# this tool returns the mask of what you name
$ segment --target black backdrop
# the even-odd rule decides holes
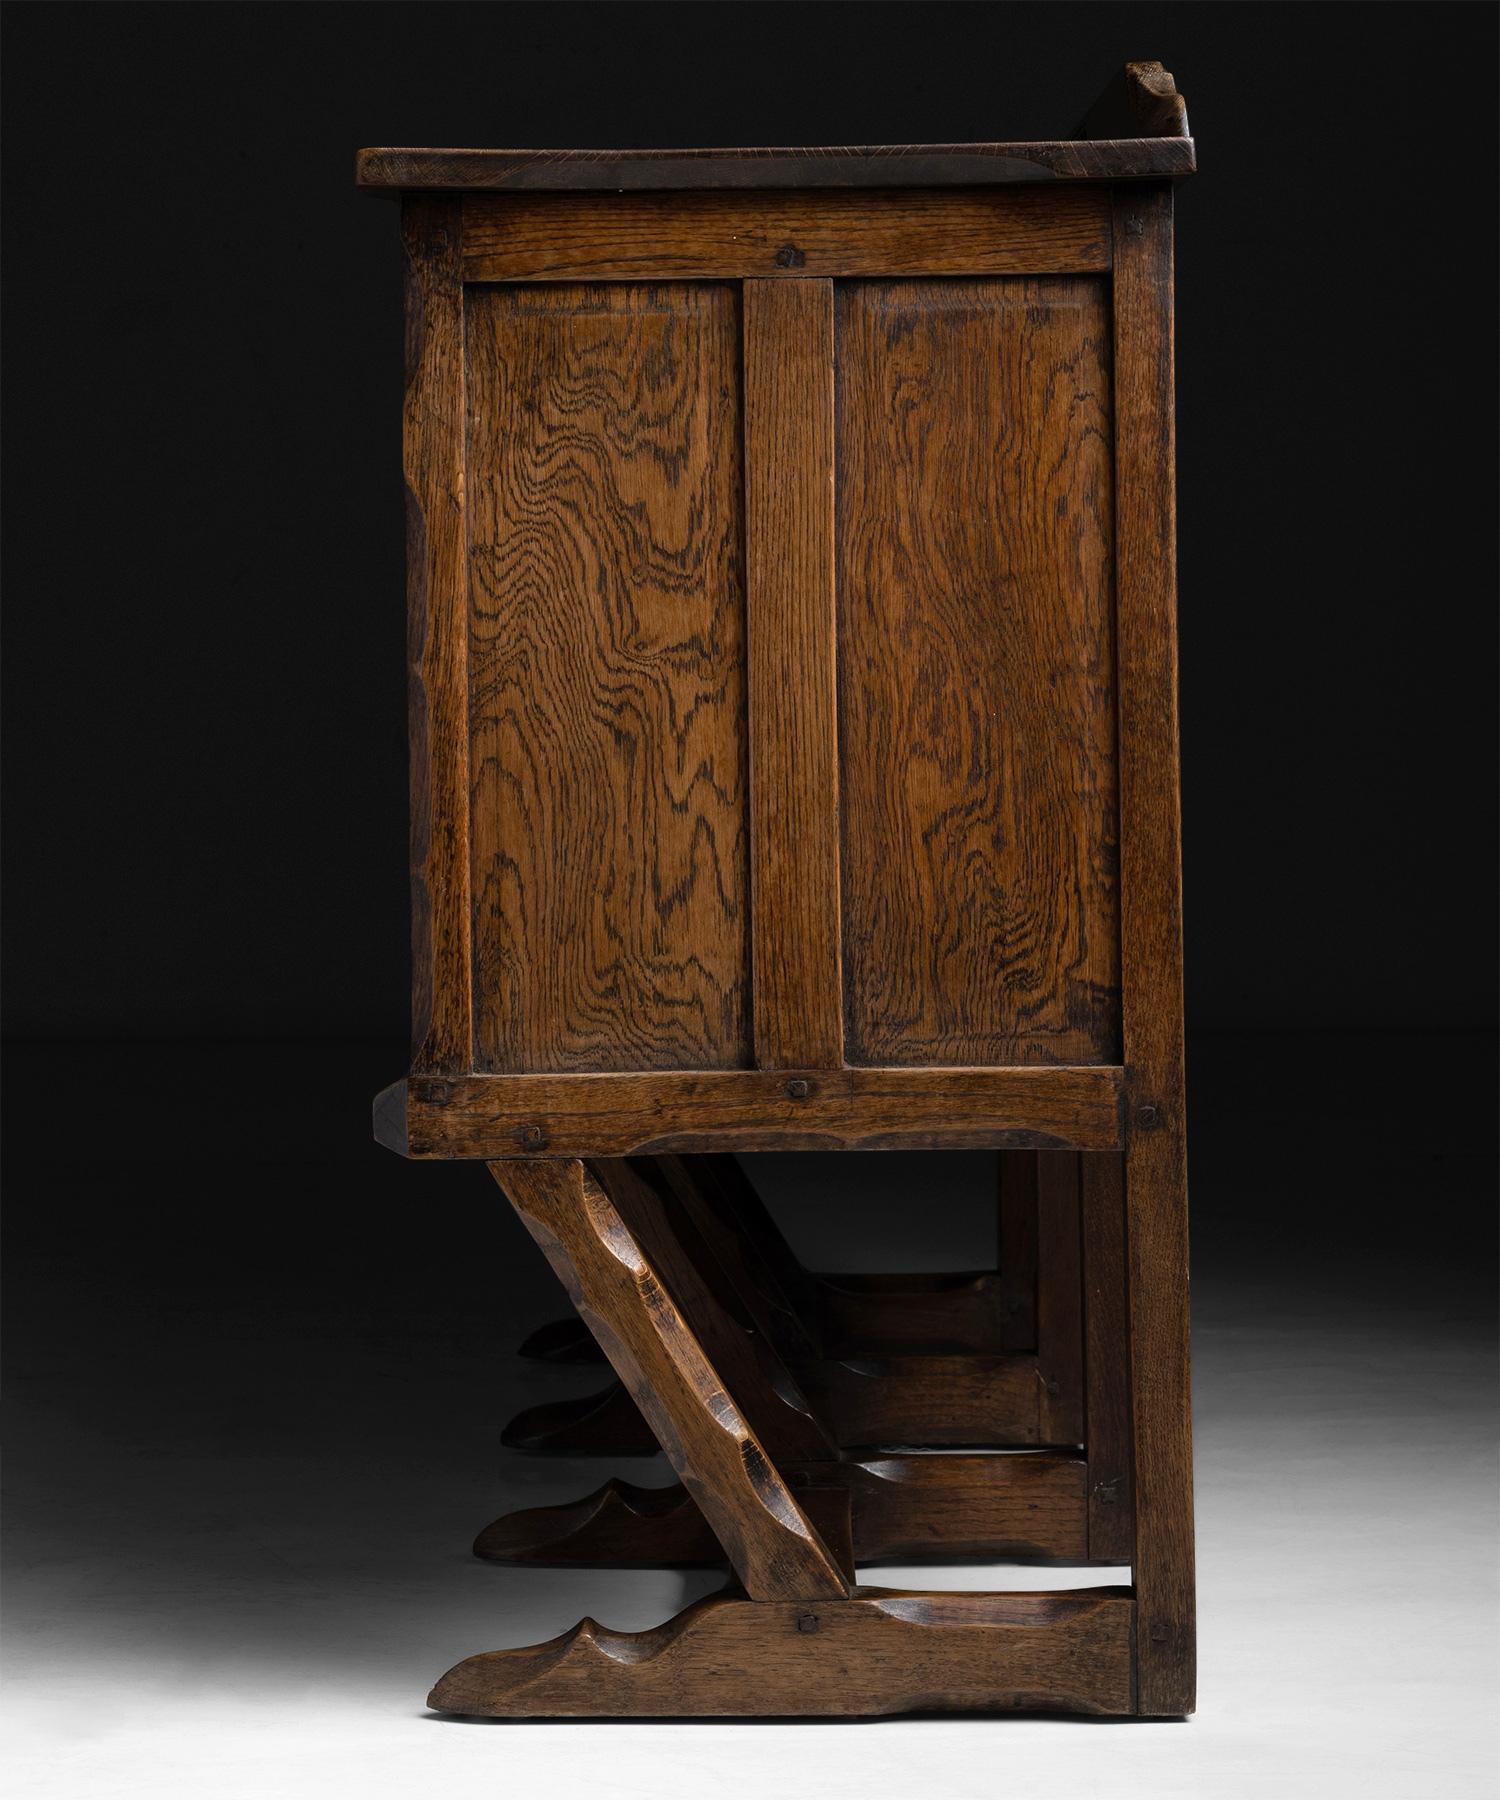
[[[352,188],[352,153],[360,144],[565,145],[929,141],[1063,135],[1123,60],[1160,56],[1188,98],[1203,171],[1179,191],[1181,595],[1190,1025],[1217,1029],[1432,1030],[1482,1026],[1492,1005],[1493,9],[1487,5],[13,5],[7,13],[9,1029],[39,1037],[400,1037],[407,1007],[399,274],[395,209]]]

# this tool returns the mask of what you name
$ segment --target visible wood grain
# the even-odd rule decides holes
[[[617,1179],[619,1171],[586,1169],[578,1162],[492,1165],[492,1172],[552,1265],[646,1417],[680,1479],[710,1522],[748,1594],[759,1600],[827,1598],[847,1592],[846,1580],[741,1413],[684,1314],[602,1183]],[[633,1193],[633,1210],[645,1204]]]
[[[849,1485],[856,1556],[863,1564],[887,1561],[945,1561],[1027,1559],[1087,1560],[1083,1464],[1074,1457],[1029,1452],[1013,1454],[896,1455],[845,1461],[836,1472]]]
[[[1191,139],[1142,139],[1129,122],[1123,142],[1056,140],[922,146],[847,146],[739,149],[579,150],[368,148],[357,152],[356,184],[370,190],[415,189],[594,191],[613,193],[632,190],[878,188],[966,186],[1140,179],[1189,175],[1196,167]]]
[[[472,1544],[478,1559],[509,1566],[648,1568],[726,1567],[725,1551],[685,1487],[646,1488],[612,1478],[593,1493],[569,1504],[530,1508],[503,1515],[482,1530]],[[840,1464],[817,1464],[818,1485],[801,1480],[794,1485],[798,1502],[829,1548],[843,1542],[839,1562],[853,1568],[856,1552],[850,1533],[850,1494],[847,1487],[824,1485],[820,1478]]]
[[[771,1313],[711,1216],[696,1205],[696,1190],[682,1181],[682,1164],[646,1160],[609,1164],[606,1177],[612,1200],[658,1274],[687,1316],[714,1368],[761,1443],[776,1459],[832,1458],[833,1442],[818,1422],[794,1367],[789,1365],[773,1335]]]
[[[961,1271],[945,1274],[824,1274],[818,1280],[824,1349],[831,1357],[919,1351],[944,1354],[972,1351],[992,1353],[1003,1349],[1004,1293],[998,1276],[993,1271]]]
[[[573,1502],[521,1509],[500,1516],[479,1532],[472,1551],[478,1559],[513,1566],[592,1567],[715,1567],[725,1563],[724,1551],[684,1485],[650,1488],[611,1478],[595,1491]]]
[[[999,1277],[1003,1293],[1002,1347],[1009,1349],[1035,1349],[1037,1341],[1036,1321],[1038,1232],[1037,1203],[1037,1156],[1034,1152],[1003,1150],[997,1156],[997,1188]]]
[[[833,292],[831,282],[751,280],[744,284],[745,427],[747,564],[755,1062],[763,1069],[843,1064],[838,861],[839,817],[835,674]]]
[[[839,288],[839,504],[841,769],[844,795],[843,896],[847,1055],[850,1063],[955,1065],[1113,1062],[1119,1043],[1108,310],[1100,283],[1082,279],[869,283]]]
[[[952,1354],[967,1350],[989,1352],[1012,1347],[1034,1349],[1034,1332],[1022,1345],[1005,1342],[1009,1291],[996,1271],[980,1270],[936,1274],[839,1272],[810,1276],[816,1304],[805,1324],[785,1297],[777,1303],[791,1311],[798,1333],[814,1331],[824,1353],[838,1357],[917,1351]],[[603,1358],[587,1329],[575,1318],[555,1320],[529,1334],[516,1353],[532,1361],[566,1365],[599,1363]],[[741,1238],[742,1257],[750,1248]],[[1026,1310],[1029,1320],[1033,1305],[1028,1298]]]
[[[1084,1399],[1081,1226],[1078,1156],[1071,1152],[1044,1152],[1037,1155],[1038,1182],[1036,1351],[1039,1381],[1039,1442],[1057,1445],[1080,1445],[1084,1438]]]
[[[477,291],[468,306],[468,459],[472,604],[471,703],[477,1068],[506,1071],[737,1067],[749,1062],[749,947],[737,303],[729,288],[635,285]]]
[[[408,1083],[404,1143],[381,1139],[412,1158],[613,1155],[736,1150],[1035,1147],[1120,1148],[1119,1068],[1096,1066],[1082,1068],[908,1069],[811,1070],[799,1075],[757,1071],[640,1074],[479,1076]],[[806,1093],[788,1094],[789,1081],[805,1083]]]
[[[586,196],[473,195],[464,201],[464,278],[471,282],[848,278],[867,275],[1016,274],[1107,270],[1110,250],[1108,193],[1100,188],[859,195],[807,192],[771,196],[722,192]]]
[[[796,1367],[797,1390],[841,1449],[862,1450],[870,1446],[1026,1448],[1045,1441],[1039,1429],[1039,1369],[1035,1354],[923,1353],[826,1357]],[[501,1434],[506,1446],[556,1456],[655,1455],[659,1446],[653,1422],[631,1414],[626,1389],[617,1384],[597,1392],[527,1408],[512,1419]],[[784,1453],[768,1429],[762,1440],[771,1455]]]
[[[633,1634],[606,1630],[590,1619],[543,1645],[471,1656],[440,1679],[427,1703],[440,1711],[502,1718],[877,1715],[938,1708],[947,1711],[1051,1710],[1124,1715],[1132,1710],[1131,1636],[1134,1608],[1127,1588],[1096,1588],[1049,1594],[922,1593],[863,1588],[847,1599],[795,1604],[761,1604],[726,1595],[707,1598],[655,1629]]]
[[[412,967],[412,1067],[418,1071],[459,1072],[471,1065],[466,614],[463,317],[460,210],[456,200],[413,196],[403,203],[402,234],[405,262],[406,378],[403,422],[406,501]]]
[[[761,1197],[752,1179],[734,1155],[695,1155],[690,1162],[697,1189],[745,1245],[748,1254],[763,1272],[769,1291],[781,1297],[806,1333],[817,1338],[817,1277],[803,1265]]]
[[[802,1373],[811,1399],[841,1446],[892,1445],[957,1446],[1026,1446],[1038,1444],[1038,1373],[1036,1357],[1018,1352],[985,1356],[973,1353],[951,1356],[925,1354],[832,1359]]]
[[[765,1260],[753,1236],[739,1227],[726,1201],[727,1184],[719,1170],[731,1159],[669,1156],[641,1160],[668,1193],[685,1232],[692,1233],[734,1297],[733,1310],[762,1347],[762,1355],[777,1357],[780,1367],[774,1378],[781,1391],[798,1389],[795,1371],[816,1362],[822,1353],[815,1331],[802,1317],[795,1301],[782,1287],[775,1267]],[[780,1454],[793,1454],[791,1445],[779,1438],[775,1447]]]
[[[776,1458],[833,1458],[834,1446],[816,1418],[794,1371],[816,1358],[816,1346],[800,1334],[790,1313],[784,1317],[795,1336],[789,1344],[778,1329],[782,1319],[760,1285],[753,1285],[737,1252],[743,1249],[700,1204],[699,1184],[676,1157],[642,1157],[634,1163],[610,1163],[607,1174],[612,1202],[684,1314],[690,1317],[700,1344],[760,1442]],[[502,1445],[548,1456],[653,1456],[658,1438],[619,1383],[611,1388],[523,1409],[501,1432]]]
[[[1177,92],[1173,76],[1157,61],[1130,61],[1106,88],[1079,126],[1078,137],[1088,140],[1126,140],[1133,139],[1190,140],[1190,134],[1185,101]]]
[[[779,1466],[802,1507],[827,1538],[825,1498],[831,1488],[842,1487],[851,1518],[853,1554],[859,1563],[989,1561],[1017,1558],[1087,1561],[1085,1463],[1076,1456],[1030,1453],[908,1455]],[[494,1520],[476,1538],[473,1553],[484,1561],[527,1566],[703,1567],[724,1565],[723,1551],[685,1487],[644,1488],[612,1478],[593,1493],[571,1503],[518,1510]]]
[[[1128,1334],[1126,1297],[1123,1159],[1117,1155],[1095,1154],[1079,1156],[1082,1224],[1086,1394],[1085,1439],[1088,1470],[1088,1540],[1091,1560],[1129,1563],[1134,1553],[1133,1488],[1131,1461]]]
[[[1194,1645],[1173,544],[1170,185],[1193,162],[1184,105],[1153,64],[1127,73],[1122,129],[1172,135],[1056,146],[779,155],[476,156],[365,164],[367,173],[559,191],[414,194],[404,208],[409,330],[406,412],[413,759],[414,1073],[377,1103],[377,1135],[406,1154],[491,1158],[625,1383],[517,1422],[537,1448],[666,1447],[684,1489],[644,1501],[625,1489],[509,1529],[512,1554],[664,1553],[709,1525],[748,1589],[633,1639],[582,1627],[570,1641],[468,1662],[439,1685],[438,1701],[514,1717],[1064,1705],[1172,1716],[1192,1708]],[[832,1284],[771,1256],[732,1177],[698,1183],[679,1152],[989,1146],[1032,1157],[1036,1237],[1003,1218],[999,1277],[981,1290]],[[994,1553],[1131,1558],[1135,1597],[851,1595],[853,1555]],[[961,1353],[940,1333],[959,1310],[979,1334],[992,1291],[1009,1304],[1034,1281],[1036,1344]],[[898,1446],[1056,1442],[1063,1455],[915,1457]],[[829,1355],[835,1323],[885,1330],[873,1353]],[[646,1170],[565,1159],[655,1156]],[[825,489],[836,468],[830,580]]]
[[[1115,310],[1119,542],[1118,609],[1121,770],[1121,934],[1124,969],[1124,1047],[1132,1087],[1126,1187],[1136,1525],[1134,1575],[1139,1602],[1140,1710],[1147,1714],[1180,1715],[1193,1709],[1195,1686],[1194,1586],[1185,1135],[1183,1075],[1179,785],[1178,780],[1172,313],[1172,194],[1165,188],[1122,195],[1117,200]]]

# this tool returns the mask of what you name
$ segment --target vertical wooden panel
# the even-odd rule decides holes
[[[998,1223],[998,1264],[1002,1295],[1001,1346],[1006,1349],[1034,1350],[1036,1346],[1037,1222],[1037,1152],[1025,1150],[1002,1150],[997,1153]]]
[[[592,1071],[744,1067],[749,1061],[747,851],[737,297],[732,287],[668,284],[474,289],[467,312],[475,1010],[479,1066],[488,1071]]]
[[[401,204],[406,294],[406,379],[404,413],[404,469],[406,489],[413,1011],[412,1060],[416,1072],[465,1073],[471,1062],[467,689],[467,573],[465,565],[463,442],[463,300],[459,201],[438,196],[406,196]]]
[[[839,694],[844,796],[843,889],[847,1051],[851,1062],[895,1065],[1112,1062],[1118,1047],[1115,732],[1111,632],[1111,497],[1108,313],[1097,279],[1063,278],[845,283],[838,288]]]
[[[1134,1548],[1129,1396],[1129,1341],[1126,1319],[1123,1161],[1119,1155],[1094,1153],[1080,1156],[1085,1342],[1085,1440],[1087,1456],[1088,1553],[1091,1560],[1130,1562]]]
[[[754,1044],[758,1067],[839,1067],[843,1059],[839,950],[838,802],[833,544],[833,323],[831,282],[752,280],[744,285],[745,436],[754,950]]]
[[[1118,608],[1121,777],[1123,1022],[1130,1133],[1126,1162],[1131,1389],[1134,1438],[1140,1711],[1174,1716],[1192,1710],[1195,1685],[1194,1587],[1185,1139],[1184,1123],[1177,708],[1172,313],[1172,195],[1169,187],[1120,190],[1116,198],[1114,310],[1117,426]]]
[[[1075,1445],[1084,1438],[1082,1269],[1078,1154],[1070,1151],[1037,1152],[1037,1362],[1040,1381],[1038,1441],[1045,1444]]]

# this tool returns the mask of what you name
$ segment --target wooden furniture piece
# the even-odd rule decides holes
[[[476,1548],[503,1561],[725,1561],[733,1585],[652,1631],[619,1636],[588,1621],[551,1644],[468,1657],[434,1688],[434,1708],[507,1717],[816,1714],[1031,1708],[1172,1717],[1194,1706],[1194,1645],[1178,842],[1172,400],[1172,182],[1194,168],[1183,104],[1159,64],[1132,64],[1072,141],[885,149],[672,152],[365,150],[359,181],[401,195],[406,263],[414,1036],[411,1074],[376,1100],[376,1136],[405,1156],[483,1159],[555,1269],[620,1384],[589,1409],[512,1425],[534,1447],[662,1448],[681,1486],[656,1492],[616,1484],[574,1506],[495,1521]],[[1003,1166],[1000,1269],[925,1283],[817,1281],[784,1252],[731,1158],[736,1151],[995,1148]],[[1039,1593],[918,1593],[859,1586],[855,1563],[922,1553],[1130,1563],[1131,1584]],[[567,1325],[532,1349],[577,1354]]]

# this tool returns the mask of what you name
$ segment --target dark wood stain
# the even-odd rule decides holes
[[[919,1593],[863,1587],[842,1602],[759,1604],[727,1593],[699,1601],[662,1626],[635,1634],[607,1630],[590,1620],[543,1645],[471,1656],[444,1675],[427,1700],[435,1709],[462,1714],[518,1718],[616,1717],[867,1716],[931,1709],[938,1697],[947,1711],[1056,1710],[1119,1715],[1132,1711],[1131,1648],[1132,1605],[1127,1588],[1095,1588],[1048,1594]]]
[[[1111,254],[1107,189],[1067,188],[1051,192],[1028,190],[901,192],[861,196],[858,206],[837,193],[802,192],[779,195],[719,192],[572,196],[480,195],[463,201],[463,271],[466,281],[519,281],[764,278],[790,284],[807,278],[903,274],[956,274],[1107,270]]]
[[[844,800],[843,901],[847,1058],[858,1064],[1110,1063],[1119,1054],[1115,735],[1110,607],[1112,537],[1108,309],[1098,282],[1058,279],[848,284],[838,291],[841,774]]]
[[[471,733],[476,1067],[494,1071],[730,1068],[750,1061],[743,572],[741,541],[737,299],[728,287],[627,286],[478,290],[467,306]]]
[[[1159,63],[1132,63],[1070,143],[700,152],[367,151],[360,180],[404,189],[414,1040],[410,1073],[376,1102],[378,1137],[407,1156],[486,1158],[618,1377],[602,1394],[531,1410],[506,1435],[536,1451],[665,1450],[681,1485],[649,1498],[625,1486],[495,1523],[481,1543],[504,1560],[721,1560],[741,1585],[641,1635],[581,1626],[549,1644],[468,1659],[437,1684],[434,1706],[506,1717],[809,1714],[1042,1707],[1171,1717],[1193,1708],[1195,1648],[1176,700],[1171,182],[1194,166],[1184,101]],[[816,1276],[801,1267],[726,1152],[987,1146],[1003,1151],[998,1268],[926,1278]],[[855,1559],[934,1552],[1131,1560],[1132,1587],[1058,1594],[890,1594],[854,1585]],[[535,1343],[560,1356],[576,1341],[554,1327]]]
[[[417,1077],[408,1083],[405,1112],[383,1111],[384,1140],[410,1157],[611,1156],[724,1151],[990,1147],[1116,1149],[1123,1141],[1120,1113],[1121,1071],[1114,1066],[973,1069],[892,1068],[807,1071],[805,1095],[793,1098],[783,1072],[749,1070],[663,1073],[476,1075],[437,1083]]]
[[[1095,182],[1186,176],[1196,168],[1193,140],[1185,136],[1141,136],[1133,117],[1124,120],[1120,139],[1064,140],[928,146],[832,146],[816,148],[645,150],[517,150],[368,148],[357,153],[356,180],[365,189],[588,191],[730,189],[847,189]]]
[[[469,832],[463,414],[463,293],[460,270],[461,224],[458,202],[442,196],[412,196],[403,201],[402,234],[405,257],[406,374],[403,421],[407,538],[408,722],[410,748],[410,852],[412,983],[412,1062],[415,1069],[456,1073],[471,1066],[470,936],[467,845]]]
[[[1124,1040],[1132,1087],[1125,1175],[1136,1535],[1134,1569],[1138,1598],[1139,1706],[1145,1714],[1173,1716],[1193,1710],[1196,1678],[1187,1212],[1177,708],[1171,188],[1116,195],[1115,360],[1117,372],[1119,702],[1121,755],[1121,916]]]

